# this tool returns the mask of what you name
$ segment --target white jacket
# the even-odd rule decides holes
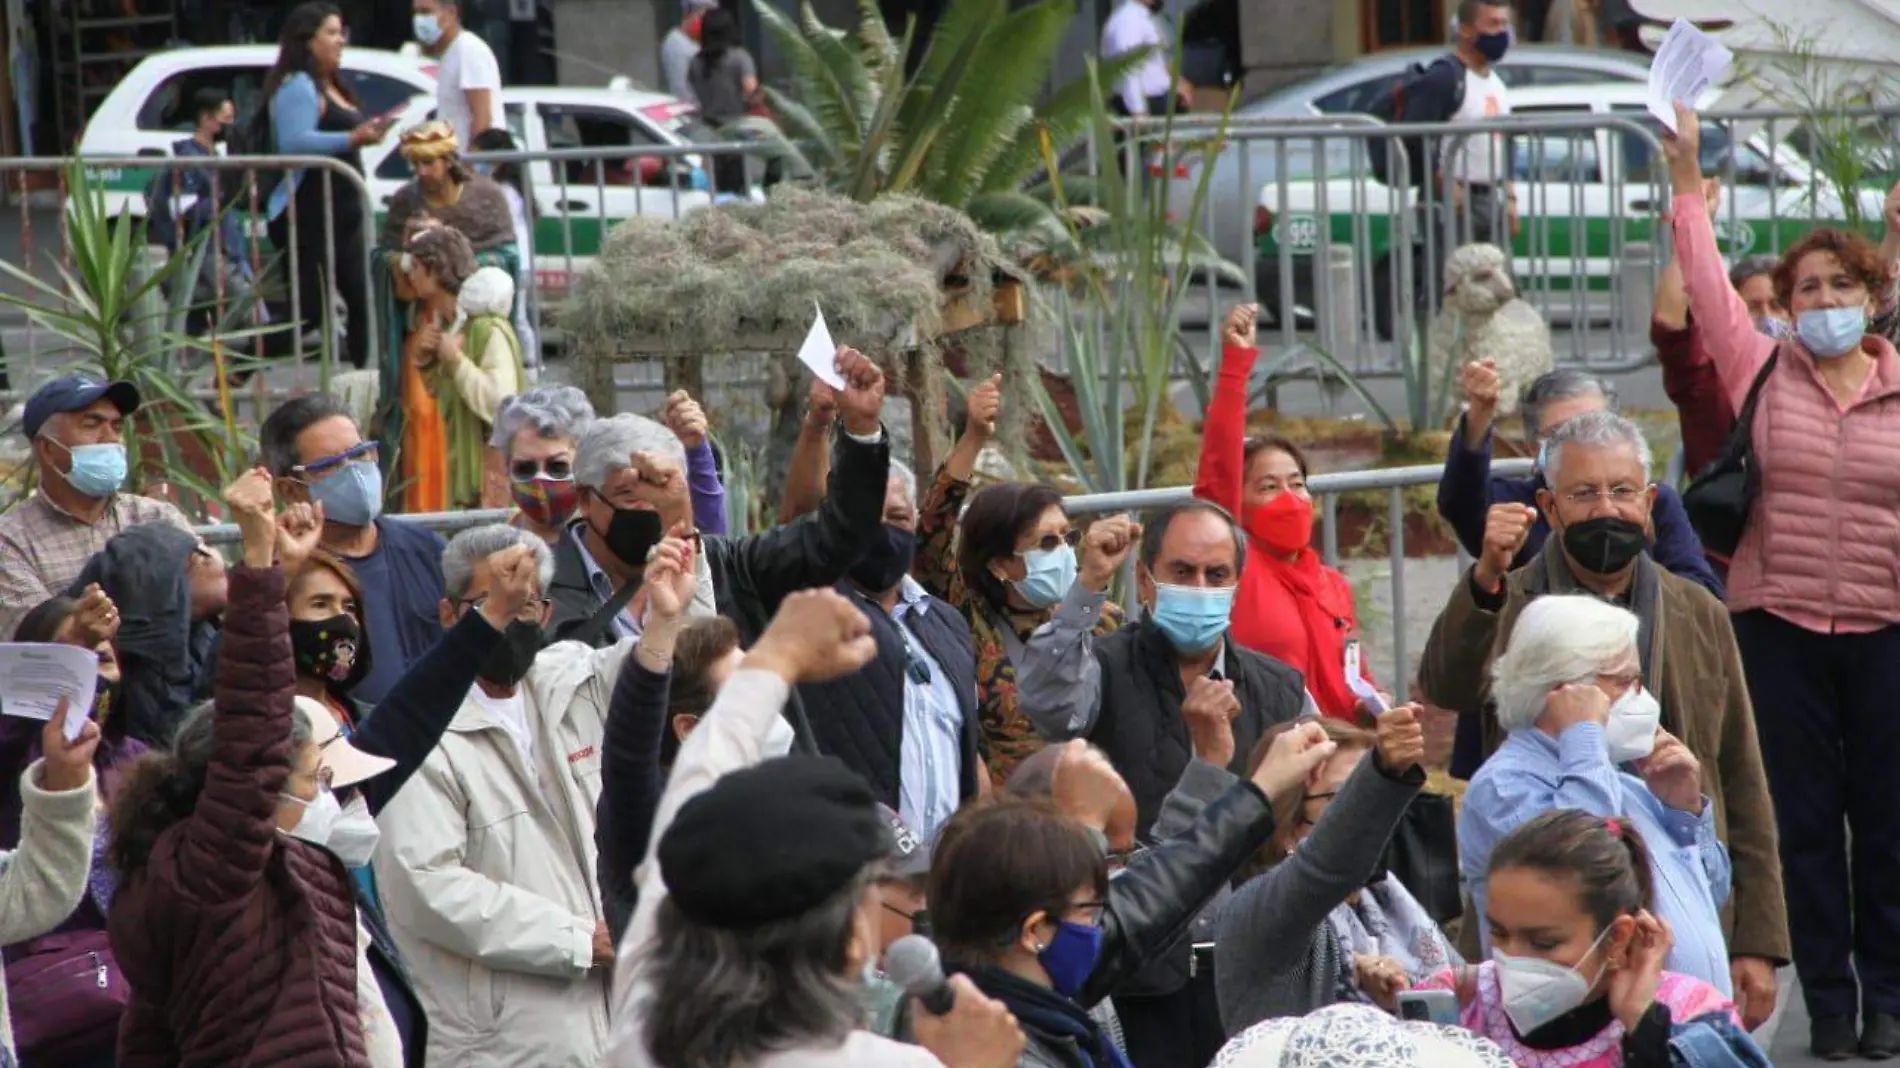
[[[428,1064],[445,1068],[596,1068],[605,1052],[608,1032],[608,972],[592,968],[593,932],[604,917],[595,876],[595,805],[600,791],[600,753],[609,695],[632,641],[597,651],[571,641],[543,649],[523,685],[536,765],[530,769],[508,729],[484,706],[468,700],[419,771],[378,817],[383,836],[373,862],[385,912],[429,1018]]]
[[[82,900],[90,873],[97,804],[94,775],[83,788],[52,793],[39,786],[45,761],[35,761],[21,776],[22,817],[19,849],[0,852],[0,944],[12,944],[47,933],[71,916]],[[14,1050],[4,979],[0,977],[0,1059],[10,1063]]]

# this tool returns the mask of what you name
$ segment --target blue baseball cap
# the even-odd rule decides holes
[[[122,415],[130,415],[140,407],[141,397],[135,385],[127,381],[106,382],[80,375],[68,375],[49,381],[37,389],[25,405],[21,426],[28,441],[37,437],[42,426],[52,415],[84,411],[103,398],[111,400]]]

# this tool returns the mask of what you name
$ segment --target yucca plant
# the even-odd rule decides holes
[[[210,251],[211,226],[188,241],[162,265],[154,266],[146,245],[144,222],[123,214],[115,220],[106,213],[102,186],[77,162],[67,171],[67,239],[71,265],[56,263],[58,285],[44,281],[20,266],[0,259],[0,270],[24,288],[25,296],[0,292],[0,302],[18,308],[36,327],[65,342],[64,350],[52,353],[77,371],[137,385],[144,402],[137,419],[127,422],[128,486],[137,487],[154,480],[146,464],[155,455],[163,479],[196,496],[201,520],[204,504],[216,500],[220,487],[247,464],[256,444],[247,429],[237,422],[230,399],[231,374],[259,369],[268,362],[240,354],[247,342],[280,327],[250,327],[259,297],[251,292],[235,296],[203,337],[188,331],[188,319],[205,307],[194,299],[194,284]],[[182,353],[208,353],[220,402],[215,411],[191,396]],[[210,461],[209,478],[193,468],[193,461]]]
[[[913,26],[899,40],[888,32],[875,0],[859,0],[860,20],[855,35],[846,35],[820,22],[808,1],[801,2],[796,21],[766,0],[755,5],[765,29],[791,68],[793,91],[766,90],[780,127],[826,186],[863,203],[885,193],[908,193],[963,210],[992,233],[1061,234],[1051,201],[1030,191],[1045,170],[1042,141],[1051,140],[1059,156],[1077,144],[1089,128],[1093,93],[1086,75],[1045,95],[1044,90],[1077,6],[1073,0],[1039,0],[1013,9],[1009,0],[952,0],[931,35],[914,75],[905,74]],[[1111,85],[1148,58],[1146,49],[1104,60],[1100,77]]]

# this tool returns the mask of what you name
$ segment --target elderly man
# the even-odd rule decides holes
[[[140,407],[139,391],[129,382],[103,382],[77,375],[50,380],[33,394],[24,408],[21,426],[39,470],[39,488],[30,498],[0,517],[0,640],[10,640],[23,614],[68,587],[93,555],[120,531],[145,523],[166,522],[188,531],[191,526],[177,508],[164,501],[119,492],[128,472],[123,440],[126,420]]]
[[[1192,758],[1209,754],[1202,725],[1216,719],[1230,722],[1230,742],[1213,747],[1235,776],[1247,778],[1249,757],[1268,727],[1297,718],[1309,703],[1300,674],[1283,663],[1234,644],[1226,631],[1245,555],[1242,531],[1223,508],[1202,500],[1188,500],[1163,509],[1142,523],[1136,593],[1145,610],[1141,621],[1096,641],[1090,634],[1106,593],[1077,586],[1054,620],[1037,631],[1033,652],[1019,669],[1021,709],[1048,740],[1086,737],[1104,751],[1136,798],[1136,836],[1151,841],[1166,797],[1189,769]],[[1131,1050],[1205,1050],[1221,1040],[1212,970],[1193,963],[1184,948],[1144,975],[1138,996],[1116,996]],[[1032,686],[1022,676],[1052,670],[1078,684],[1061,687]]]
[[[1731,865],[1716,828],[1715,807],[1702,792],[1701,763],[1672,733],[1658,726],[1657,700],[1644,684],[1639,635],[1644,626],[1634,613],[1587,594],[1554,594],[1535,600],[1517,615],[1494,667],[1497,718],[1509,733],[1501,747],[1473,778],[1462,802],[1458,830],[1461,880],[1476,906],[1469,915],[1483,918],[1490,851],[1500,839],[1539,814],[1555,809],[1578,809],[1631,828],[1647,847],[1654,898],[1649,907],[1668,924],[1674,938],[1665,967],[1704,980],[1727,994],[1732,984],[1719,909],[1730,893]],[[1489,924],[1472,919],[1481,950],[1489,954]]]
[[[1641,619],[1640,672],[1645,690],[1661,702],[1661,725],[1700,761],[1703,789],[1713,801],[1715,825],[1733,855],[1734,877],[1728,917],[1736,999],[1751,1026],[1767,1017],[1776,996],[1773,967],[1788,960],[1790,951],[1773,808],[1756,739],[1753,714],[1729,614],[1706,589],[1663,568],[1647,555],[1657,489],[1649,483],[1650,450],[1637,427],[1611,412],[1577,416],[1557,427],[1548,440],[1544,474],[1552,489],[1538,490],[1538,504],[1554,535],[1522,568],[1510,570],[1536,519],[1523,504],[1498,504],[1490,512],[1481,556],[1436,621],[1421,662],[1419,684],[1427,700],[1481,725],[1485,754],[1497,749],[1506,730],[1487,709],[1486,675],[1524,605],[1546,594],[1585,593],[1629,608]]]
[[[482,665],[462,708],[415,777],[378,817],[383,835],[373,863],[386,914],[429,1016],[431,1064],[466,1066],[538,1065],[553,1068],[594,1068],[606,1049],[608,981],[614,950],[596,882],[595,822],[608,699],[633,642],[598,651],[572,642],[544,648],[549,601],[540,595],[553,576],[554,560],[544,541],[512,526],[491,525],[459,533],[443,554],[444,594],[437,613],[442,628],[485,606],[495,587],[493,561],[516,545],[530,546],[539,566],[536,588]],[[683,540],[669,539],[654,550],[676,563],[691,550]],[[680,601],[690,580],[671,584],[665,594]]]
[[[819,751],[837,756],[866,779],[882,804],[893,807],[916,833],[928,841],[988,777],[976,749],[975,658],[969,625],[960,611],[930,597],[909,573],[915,548],[916,512],[914,475],[900,463],[890,463],[881,530],[871,547],[850,569],[839,589],[868,616],[879,653],[864,669],[838,679],[799,688],[805,708],[824,710],[809,720]]]
[[[354,688],[352,697],[368,705],[377,705],[405,672],[441,638],[434,619],[442,594],[441,556],[444,539],[425,528],[382,515],[384,496],[378,441],[364,441],[352,415],[338,400],[314,393],[287,401],[268,416],[258,434],[261,461],[274,477],[277,496],[287,504],[310,503],[321,505],[324,523],[319,545],[347,562],[368,594],[362,607],[372,644],[371,670]]]
[[[579,436],[575,468],[580,495],[576,518],[555,551],[553,637],[605,644],[640,633],[643,608],[639,593],[648,552],[670,531],[693,531],[693,509],[686,474],[687,453],[679,435],[653,420],[625,414],[598,420]],[[723,614],[735,619],[747,640],[757,637],[786,593],[836,583],[879,539],[890,447],[880,421],[885,379],[874,363],[851,348],[840,348],[836,363],[848,386],[837,393],[842,429],[827,497],[817,516],[742,538],[702,536],[695,615]]]
[[[498,410],[489,444],[498,453],[518,513],[511,523],[553,545],[559,544],[578,504],[578,488],[573,471],[578,437],[595,419],[594,411],[584,392],[572,386],[537,387],[504,401]]]

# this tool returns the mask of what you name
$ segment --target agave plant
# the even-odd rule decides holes
[[[1013,9],[1009,0],[952,0],[932,33],[915,73],[906,77],[904,57],[910,51],[912,26],[900,41],[889,34],[875,0],[859,0],[860,20],[854,37],[822,24],[806,0],[794,20],[767,1],[755,5],[763,25],[792,69],[793,92],[766,89],[781,128],[802,154],[803,160],[829,187],[864,203],[884,193],[908,193],[961,209],[994,234],[1036,228],[1051,236],[1064,230],[1047,199],[1025,193],[1045,170],[1042,141],[1051,141],[1059,155],[1074,147],[1089,129],[1092,95],[1087,75],[1044,95],[1058,51],[1077,10],[1074,0],[1039,0]],[[1111,85],[1148,58],[1148,50],[1137,50],[1102,62],[1101,77]]]
[[[251,326],[258,297],[245,293],[230,301],[202,337],[187,329],[192,316],[207,309],[193,298],[194,284],[210,251],[211,226],[188,241],[162,265],[154,266],[146,245],[143,221],[123,215],[115,219],[106,213],[102,186],[77,162],[66,172],[69,265],[57,263],[58,285],[45,281],[18,265],[0,260],[0,271],[24,288],[25,296],[0,292],[0,301],[19,309],[36,327],[65,342],[63,351],[55,352],[71,369],[136,385],[144,402],[137,420],[127,422],[126,442],[132,487],[163,479],[204,503],[216,500],[219,487],[247,463],[256,443],[235,418],[230,396],[232,376],[269,362],[239,354],[248,342],[277,328]],[[208,354],[220,402],[215,412],[191,395],[182,353]]]

